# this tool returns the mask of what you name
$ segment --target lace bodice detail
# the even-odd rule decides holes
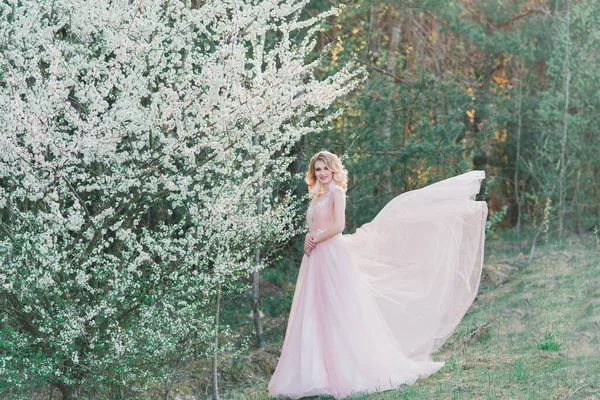
[[[314,205],[309,205],[309,207],[308,209],[310,210],[314,208],[321,208],[328,204],[329,202],[330,197],[328,196],[323,195]]]
[[[311,232],[316,236],[326,230],[332,222],[333,214],[333,192],[338,190],[343,191],[343,188],[337,184],[331,183],[328,191],[324,193],[319,197],[313,198],[311,203],[308,208],[307,213],[307,220],[310,232]]]

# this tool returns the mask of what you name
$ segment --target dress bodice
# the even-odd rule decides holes
[[[307,213],[307,219],[309,230],[312,233],[316,236],[328,229],[333,221],[333,195],[334,191],[339,190],[343,191],[342,187],[332,182],[329,186],[329,189],[320,196],[313,198],[311,203],[308,208]]]

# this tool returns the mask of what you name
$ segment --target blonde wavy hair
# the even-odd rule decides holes
[[[308,186],[309,194],[309,198],[322,195],[323,191],[322,187],[317,191],[319,192],[311,193],[317,182],[314,164],[318,161],[324,162],[327,167],[333,172],[332,181],[330,184],[336,184],[343,188],[344,194],[347,190],[348,174],[346,169],[343,165],[338,156],[328,151],[322,150],[311,157],[308,167],[308,170],[305,179],[304,179]]]

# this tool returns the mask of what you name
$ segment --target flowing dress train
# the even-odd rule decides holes
[[[487,204],[474,199],[485,176],[484,171],[471,171],[400,195],[388,202],[372,221],[362,226],[353,234],[339,234],[318,244],[308,257],[304,255],[299,271],[281,355],[268,387],[271,396],[296,398],[319,395],[330,395],[339,398],[392,389],[432,374],[444,366],[444,362],[433,362],[431,356],[450,336],[472,303],[478,291],[482,267]],[[329,191],[313,201],[306,214],[310,231],[317,234],[327,229],[332,221],[333,192],[342,188],[331,182]]]

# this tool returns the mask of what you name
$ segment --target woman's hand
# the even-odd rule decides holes
[[[316,245],[315,239],[313,234],[309,232],[309,233],[306,234],[305,238],[305,242],[304,246],[307,248],[312,250]]]
[[[307,233],[305,237],[304,252],[307,256],[309,256],[312,250],[316,245],[315,241],[314,240],[314,235],[309,232],[310,233]]]

